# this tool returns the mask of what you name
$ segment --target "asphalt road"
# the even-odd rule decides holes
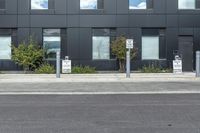
[[[0,133],[200,133],[200,94],[184,94],[178,95],[176,94],[172,95],[56,95],[36,95],[0,96]]]

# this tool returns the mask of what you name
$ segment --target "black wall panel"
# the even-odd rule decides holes
[[[0,27],[3,28],[16,28],[17,26],[17,16],[15,15],[0,15]]]
[[[116,18],[116,26],[119,27],[127,27],[129,24],[129,16],[127,15],[117,15]]]
[[[66,27],[79,27],[80,26],[80,22],[79,19],[80,19],[79,15],[68,15],[67,18],[68,21],[67,22],[68,26]]]
[[[30,5],[29,0],[18,0],[18,14],[29,14],[29,9]]]
[[[20,27],[25,28],[26,27],[30,27],[30,18],[29,20],[30,16],[28,15],[18,15],[18,19],[16,20],[19,22],[17,22],[19,29]]]
[[[23,42],[25,42],[23,41],[28,42],[28,38],[30,37],[30,29],[28,28],[19,28],[17,29],[18,39],[18,44]]]
[[[80,10],[80,6],[79,1],[81,0],[67,0],[68,4],[67,2],[67,10],[68,14],[79,14]]]
[[[104,3],[104,13],[107,14],[116,14],[117,6],[116,8],[117,2],[117,0],[105,0]]]
[[[17,0],[6,0],[5,8],[6,6],[5,10],[6,8],[6,13],[9,14],[17,14]]]
[[[55,0],[55,14],[66,14],[67,12],[67,1],[65,0]]]
[[[116,27],[116,15],[81,15],[80,18],[80,27]]]
[[[29,16],[31,17],[30,19],[31,27],[47,27],[45,28],[52,27],[58,28],[61,27],[66,27],[67,25],[67,21],[66,23],[67,19],[66,16],[62,15],[33,15]]]
[[[79,43],[79,36],[80,38],[79,31],[80,31],[79,28],[68,28],[67,31],[67,47],[68,45],[67,50],[68,50],[67,52],[70,59],[78,61],[79,59],[80,48]]]
[[[166,27],[178,27],[178,23],[179,23],[178,19],[178,15],[167,15],[166,20],[167,18],[166,23]]]
[[[92,58],[92,37],[91,39],[92,33],[92,29],[90,28],[80,28],[80,43],[79,41],[80,47],[80,58],[78,59],[83,60],[91,60]]]
[[[154,13],[161,14],[166,12],[166,0],[153,0],[153,7]]]

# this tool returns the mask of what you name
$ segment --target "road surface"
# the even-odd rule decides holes
[[[200,133],[200,94],[163,94],[161,95],[9,95],[4,95],[0,96],[0,133]]]

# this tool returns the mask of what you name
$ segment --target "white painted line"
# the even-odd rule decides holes
[[[200,94],[200,91],[164,91],[162,92],[0,92],[0,95],[149,95],[158,94],[162,95],[169,94]]]

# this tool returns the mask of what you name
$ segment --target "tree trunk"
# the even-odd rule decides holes
[[[125,72],[125,60],[121,59],[120,61],[119,59],[119,68],[120,66],[119,71],[121,72]]]

